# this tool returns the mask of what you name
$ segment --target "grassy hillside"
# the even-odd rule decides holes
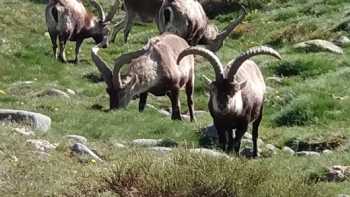
[[[90,50],[93,45],[91,40],[85,41],[82,47],[81,64],[61,64],[52,57],[51,43],[46,31],[44,16],[45,4],[38,0],[0,0],[0,107],[33,111],[45,114],[52,118],[52,126],[47,134],[37,134],[35,138],[47,139],[53,143],[60,143],[59,147],[51,153],[47,161],[38,160],[25,143],[25,138],[13,132],[10,127],[0,125],[0,196],[113,196],[117,194],[124,196],[154,196],[335,196],[341,193],[350,193],[350,181],[339,183],[318,182],[311,178],[323,172],[324,168],[333,165],[350,165],[350,151],[344,146],[332,154],[319,157],[293,157],[283,154],[252,160],[241,158],[219,160],[208,157],[190,154],[184,149],[198,146],[200,129],[213,122],[209,114],[198,116],[196,123],[172,121],[150,108],[146,108],[144,114],[137,111],[137,101],[133,101],[127,109],[110,112],[105,112],[109,105],[104,83],[95,83],[90,80],[91,76],[98,76],[97,70],[90,58]],[[341,34],[347,35],[350,33],[330,31],[338,24],[345,19],[345,15],[350,12],[350,3],[346,0],[280,0],[271,2],[247,1],[251,9],[243,24],[232,34],[218,54],[222,61],[227,62],[250,47],[265,44],[273,47],[281,53],[283,60],[278,62],[272,58],[258,57],[254,59],[261,67],[266,78],[274,76],[283,78],[282,82],[267,80],[269,88],[260,135],[265,142],[273,144],[281,148],[293,140],[326,142],[330,139],[341,138],[350,140],[350,48],[344,48],[344,55],[338,55],[326,52],[305,53],[294,50],[292,46],[298,42],[316,38],[330,40]],[[148,39],[158,34],[155,25],[148,24],[134,26],[128,44],[123,44],[122,34],[118,34],[117,42],[101,52],[102,56],[109,62],[122,53],[134,50],[144,45]],[[168,156],[158,157],[151,153],[135,148],[126,150],[115,147],[116,142],[127,142],[138,138],[170,138],[179,142],[179,148]],[[91,146],[97,149],[107,162],[101,163],[81,163],[69,154],[68,146],[62,136],[68,134],[77,134],[87,137]],[[196,66],[195,110],[207,110],[206,86],[200,75],[205,74],[213,79],[214,73],[208,63],[198,59]],[[68,99],[57,97],[35,97],[35,93],[49,88],[72,89],[77,93]],[[169,109],[170,103],[167,97],[151,97],[147,102],[159,108]],[[238,13],[232,13],[217,16],[212,22],[222,28]],[[66,51],[68,59],[74,59],[74,45],[69,43]],[[182,92],[181,102],[183,112],[187,111],[184,92]],[[103,106],[101,110],[93,106]],[[108,5],[108,1],[101,1]]]

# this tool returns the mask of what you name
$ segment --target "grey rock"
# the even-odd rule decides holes
[[[267,144],[265,147],[267,150],[273,154],[277,154],[278,150],[279,149],[275,146],[271,144]]]
[[[317,40],[311,40],[299,43],[294,45],[294,48],[298,49],[302,49],[308,51],[312,51],[317,52],[322,51],[326,51],[338,54],[342,54],[344,53],[342,49],[333,43],[325,40],[315,39]]]
[[[71,149],[72,153],[73,153],[80,156],[87,156],[92,158],[96,160],[97,161],[103,161],[99,156],[94,153],[96,152],[94,152],[85,145],[80,143],[75,143],[75,144],[71,146]]]
[[[296,155],[299,156],[312,156],[319,157],[320,155],[320,153],[312,151],[299,151],[301,152],[296,152]]]
[[[71,95],[76,95],[76,92],[74,90],[70,89],[66,89],[66,92]]]
[[[21,125],[27,125],[29,124],[33,130],[36,130],[44,132],[48,131],[50,128],[51,123],[51,119],[49,117],[42,114],[31,112],[19,110],[4,109],[0,109],[0,123],[2,122],[11,123],[15,123]]]
[[[248,137],[243,137],[241,141],[242,146],[244,147],[249,146],[249,147],[253,147],[253,143],[252,138],[248,138],[252,135],[250,135],[250,134],[246,136]],[[257,141],[258,147],[260,147],[264,146],[264,143],[259,137]]]
[[[323,154],[324,154],[328,155],[333,153],[333,151],[326,149],[327,150],[323,150],[322,153]]]
[[[159,142],[160,144],[162,140],[160,139],[136,139],[132,141],[132,145],[141,146],[147,147],[158,146]]]
[[[282,148],[282,150],[283,152],[290,155],[295,155],[295,151],[289,147],[285,146]]]
[[[31,144],[35,149],[36,150],[42,152],[46,152],[46,153],[50,151],[55,149],[58,146],[52,144],[46,140],[36,139],[30,139],[26,141],[26,143]]]
[[[71,143],[78,143],[87,144],[87,140],[88,141],[85,137],[78,135],[67,135],[63,137],[67,138]]]
[[[66,93],[63,91],[53,88],[45,90],[35,93],[34,96],[39,97],[50,96],[59,97],[70,98],[70,96]]]
[[[218,138],[218,136],[217,131],[214,125],[212,124],[211,124],[206,127],[207,128],[202,129],[202,135],[214,138]]]
[[[340,36],[336,38],[333,40],[333,43],[341,47],[346,47],[350,45],[350,39],[346,36]]]
[[[162,154],[165,154],[170,152],[174,149],[167,147],[150,147],[146,149]]]
[[[211,157],[222,158],[229,158],[229,156],[227,154],[217,151],[209,149],[203,148],[197,148],[193,149],[188,150],[192,153],[196,153],[209,156]]]
[[[13,130],[17,133],[24,136],[34,136],[35,134],[34,132],[27,128],[23,127],[21,128],[14,128]]]
[[[336,165],[327,169],[328,171],[324,178],[324,180],[328,181],[339,182],[345,181],[346,179],[350,177],[350,166],[346,166]]]

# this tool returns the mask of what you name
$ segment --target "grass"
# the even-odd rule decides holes
[[[336,183],[312,182],[310,178],[314,174],[320,174],[324,168],[333,165],[350,165],[349,151],[345,150],[315,158],[290,157],[282,154],[269,158],[255,160],[235,159],[231,160],[223,159],[219,160],[187,153],[186,148],[197,147],[200,139],[199,130],[212,122],[209,114],[199,116],[196,123],[172,121],[149,108],[143,113],[137,112],[137,101],[133,101],[127,109],[109,112],[93,109],[93,105],[102,105],[104,110],[109,107],[104,83],[93,83],[83,76],[98,72],[90,59],[90,48],[94,45],[90,39],[83,43],[81,56],[82,62],[77,65],[60,63],[52,58],[50,41],[46,33],[44,14],[45,4],[39,1],[0,0],[2,7],[0,11],[0,107],[29,110],[45,114],[52,118],[52,127],[47,134],[39,134],[34,138],[43,138],[55,143],[60,143],[59,148],[51,153],[48,161],[40,161],[25,142],[25,138],[14,133],[9,127],[0,126],[0,196],[116,196],[128,196],[133,192],[135,196],[334,196],[339,193],[350,193],[350,182]],[[344,49],[345,55],[341,56],[323,52],[308,54],[294,51],[291,46],[297,42],[315,38],[332,39],[341,33],[329,31],[339,23],[350,6],[347,0],[313,0],[267,1],[247,1],[250,11],[245,21],[227,41],[218,54],[222,62],[227,62],[249,47],[263,44],[272,46],[282,54],[284,60],[278,61],[264,56],[253,58],[261,67],[265,77],[277,75],[283,77],[283,81],[279,83],[267,80],[267,85],[275,90],[267,96],[263,120],[259,134],[264,141],[282,147],[293,139],[303,140],[316,139],[325,140],[334,139],[328,136],[343,136],[346,140],[350,138],[349,124],[350,120],[350,92],[349,88],[350,64],[349,48]],[[122,53],[134,50],[143,46],[149,38],[158,34],[154,24],[134,26],[127,44],[123,44],[121,33],[117,38],[116,43],[101,51],[103,58],[109,62]],[[78,134],[88,137],[91,146],[100,151],[107,162],[101,163],[80,163],[71,156],[63,136],[67,134]],[[177,149],[168,156],[163,157],[135,148],[125,150],[115,147],[116,142],[127,142],[137,138],[163,138],[176,140],[179,145]],[[206,86],[201,74],[214,78],[214,74],[210,65],[204,61],[197,60],[195,90],[195,109],[207,111]],[[33,97],[35,93],[47,88],[72,89],[77,93],[69,99],[49,97]],[[148,102],[158,107],[169,108],[171,102],[165,97],[158,98],[151,96]],[[217,16],[212,22],[223,28],[236,13]],[[67,59],[74,59],[74,45],[69,43],[67,49]],[[187,112],[184,91],[181,95],[182,110]],[[24,83],[31,80],[31,84]]]

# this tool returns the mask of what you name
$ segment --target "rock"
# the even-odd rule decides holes
[[[67,135],[63,137],[67,138],[72,144],[74,143],[78,143],[87,144],[87,139],[85,137],[78,135]]]
[[[246,146],[253,147],[253,143],[252,138],[248,138],[252,135],[247,135],[247,137],[243,137],[241,141],[241,143],[242,145],[240,146],[244,147]],[[264,146],[264,143],[259,137],[257,141],[258,147],[260,147]]]
[[[52,96],[59,97],[70,98],[70,96],[66,93],[60,90],[53,88],[45,90],[35,93],[34,95],[37,97]]]
[[[170,152],[174,149],[167,147],[150,147],[146,149],[162,154],[165,154]]]
[[[135,139],[137,140],[133,140],[132,143],[134,145],[139,146],[150,147],[154,146],[158,146],[158,144],[163,140],[159,139]]]
[[[217,151],[209,149],[203,148],[196,148],[194,149],[193,149],[188,150],[192,153],[196,153],[206,155],[211,157],[222,158],[230,158],[227,154]]]
[[[350,177],[350,166],[346,166],[336,165],[327,169],[327,171],[328,171],[323,179],[323,180],[335,182],[340,182],[344,181],[348,178]]]
[[[87,156],[92,158],[98,161],[103,161],[102,159],[91,150],[85,145],[80,143],[76,143],[72,145],[71,148],[72,153],[77,155],[80,156]]]
[[[346,36],[340,36],[336,38],[333,40],[333,43],[341,47],[346,47],[350,45],[350,39]]]
[[[290,155],[295,155],[295,151],[289,147],[288,146],[284,146],[282,149],[283,152]]]
[[[326,51],[338,54],[342,54],[344,53],[342,49],[336,45],[331,42],[324,40],[317,39],[315,40],[311,40],[299,43],[295,45],[294,46],[295,49],[301,49],[306,51],[317,52],[322,51]]]
[[[52,144],[46,140],[36,139],[30,139],[26,141],[26,143],[31,144],[37,151],[46,152],[46,153],[50,151],[55,149],[58,146]]]
[[[15,123],[21,125],[30,125],[33,130],[36,130],[44,132],[48,131],[50,127],[51,123],[51,119],[47,116],[37,113],[19,110],[4,109],[0,109],[0,123],[2,122],[11,123]]]
[[[29,129],[28,129],[24,127],[20,128],[14,128],[14,131],[19,134],[25,136],[34,136],[35,134],[34,132]]]
[[[267,77],[266,80],[267,81],[273,81],[277,83],[282,83],[283,82],[283,78],[275,76],[271,77]]]
[[[301,152],[296,152],[296,155],[299,156],[312,156],[319,157],[320,155],[320,153],[312,151],[299,151]]]
[[[322,153],[323,154],[324,154],[328,155],[333,153],[333,151],[326,149],[327,150],[323,150]]]
[[[267,150],[273,154],[277,154],[278,148],[275,146],[271,144],[267,144],[265,147]]]
[[[212,124],[210,125],[209,125],[205,128],[202,129],[202,135],[214,138],[218,138],[218,136],[217,131],[214,125]]]
[[[66,89],[66,92],[71,95],[76,95],[76,92],[74,90],[70,89]]]
[[[118,148],[125,148],[127,147],[123,144],[119,143],[114,143],[113,145]]]

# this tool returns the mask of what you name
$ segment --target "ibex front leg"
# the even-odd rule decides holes
[[[147,92],[145,93],[140,94],[139,107],[139,112],[143,112],[145,108],[147,100],[148,93]]]
[[[65,54],[65,47],[67,39],[67,36],[63,35],[60,35],[59,38],[59,59],[64,63],[66,63],[67,62]]]
[[[79,58],[80,48],[83,41],[84,40],[77,40],[76,43],[75,54],[75,58],[74,63],[77,64],[79,63]]]
[[[168,95],[171,101],[172,105],[172,113],[171,118],[174,120],[182,120],[181,115],[180,105],[179,96],[179,91],[177,88],[176,90],[172,90]]]

